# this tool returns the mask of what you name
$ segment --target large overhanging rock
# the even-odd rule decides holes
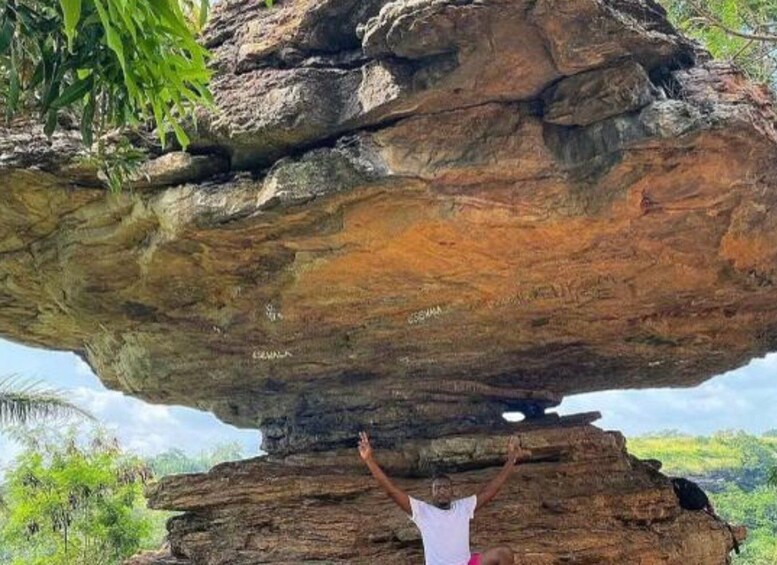
[[[592,428],[589,416],[562,418],[542,414],[567,394],[604,389],[692,385],[777,348],[775,120],[769,95],[675,34],[658,4],[648,0],[315,0],[279,1],[271,10],[255,0],[225,0],[217,4],[205,41],[214,52],[216,108],[200,113],[189,153],[152,149],[150,159],[121,195],[107,194],[91,162],[84,160],[76,131],[64,129],[48,141],[38,126],[17,122],[0,130],[0,334],[25,343],[79,352],[108,386],[154,401],[210,409],[226,422],[263,429],[268,458],[222,466],[208,474],[166,479],[149,493],[155,507],[186,511],[169,523],[171,550],[140,556],[135,563],[194,565],[274,563],[392,563],[421,558],[418,535],[367,478],[352,449],[357,430],[371,430],[382,462],[412,493],[423,494],[422,475],[446,469],[466,491],[490,477],[502,460],[506,435],[518,432],[535,454],[475,526],[476,545],[513,544],[521,563],[723,563],[733,542],[729,530],[706,516],[681,512],[665,477],[625,454],[622,437]],[[516,427],[501,416],[516,409],[531,417]]]
[[[775,129],[770,96],[730,68],[713,63],[673,31],[654,2],[586,0],[286,1],[269,10],[261,2],[229,0],[218,4],[206,40],[214,51],[216,110],[200,115],[191,154],[167,154],[147,164],[130,189],[111,197],[78,155],[77,132],[63,131],[51,143],[33,126],[15,125],[0,132],[0,333],[17,341],[80,352],[108,386],[157,402],[182,404],[212,410],[224,421],[264,430],[265,448],[277,453],[352,445],[354,434],[365,425],[391,446],[404,439],[499,430],[506,409],[536,414],[571,393],[615,388],[690,386],[777,348]]]

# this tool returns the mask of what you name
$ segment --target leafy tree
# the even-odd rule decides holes
[[[6,553],[6,559],[13,565],[115,565],[145,547],[161,542],[150,539],[154,534],[154,522],[143,506],[142,487],[149,474],[147,468],[138,458],[124,454],[115,442],[96,432],[87,446],[78,445],[73,432],[65,436],[53,432],[28,432],[21,437],[27,446],[5,478],[5,520],[0,531],[0,545]]]
[[[751,492],[747,492],[729,484],[725,491],[710,495],[718,512],[730,522],[744,524],[748,527],[748,539],[742,549],[742,553],[735,560],[735,565],[771,565],[777,562],[777,499],[772,491],[762,486]]]
[[[777,78],[777,0],[659,0],[667,9],[672,20],[682,31],[700,41],[717,58],[736,62],[755,79],[771,83]]]
[[[65,416],[78,416],[93,419],[90,414],[66,400],[59,392],[43,388],[39,384],[23,381],[13,375],[0,380],[0,429],[3,425],[16,424],[25,424]]]
[[[183,0],[189,8],[188,14],[177,0],[0,0],[0,103],[9,118],[21,110],[34,111],[44,118],[46,133],[52,133],[67,110],[74,113],[80,121],[82,135],[87,145],[91,145],[95,130],[102,135],[110,127],[140,124],[149,120],[155,122],[163,144],[168,129],[172,129],[181,145],[186,146],[189,139],[180,124],[181,119],[191,114],[195,106],[209,103],[211,97],[207,87],[211,74],[206,65],[208,53],[196,40],[195,29],[203,24],[207,15],[208,1],[203,0],[195,10],[191,0]],[[192,26],[192,13],[198,22]]]
[[[235,442],[215,446],[210,451],[203,451],[195,456],[188,455],[183,451],[175,448],[161,453],[148,459],[148,465],[155,477],[161,477],[166,475],[202,472],[207,471],[217,464],[226,461],[243,459],[243,453],[241,445]]]

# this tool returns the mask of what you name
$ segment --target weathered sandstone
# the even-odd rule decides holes
[[[668,479],[625,453],[623,437],[616,433],[605,433],[592,426],[575,425],[518,432],[524,445],[534,450],[533,459],[518,468],[493,506],[484,508],[473,521],[473,546],[478,549],[504,543],[514,548],[518,565],[535,565],[568,563],[613,564],[722,564],[733,543],[728,529],[704,514],[680,510]],[[150,491],[151,506],[186,511],[170,521],[173,553],[198,564],[325,563],[422,563],[420,537],[414,525],[377,487],[352,450],[283,459],[270,458],[217,466],[210,473],[165,479]],[[498,471],[493,466],[503,461],[506,435],[446,437],[409,443],[405,451],[377,451],[380,461],[414,497],[427,498],[431,471],[459,471],[455,480],[459,495],[473,494]]]
[[[202,110],[189,152],[151,147],[148,161],[120,195],[108,195],[92,163],[84,161],[77,133],[66,128],[47,141],[40,127],[18,122],[0,128],[0,334],[15,341],[80,353],[108,386],[153,401],[208,409],[228,423],[262,429],[265,449],[277,459],[228,467],[262,491],[264,473],[297,488],[335,488],[324,461],[353,446],[355,434],[366,426],[387,450],[403,453],[409,443],[462,436],[484,442],[511,429],[501,416],[512,409],[536,418],[568,394],[605,389],[694,385],[777,348],[777,215],[775,118],[771,95],[676,33],[653,0],[285,0],[268,10],[261,1],[223,0],[203,40],[213,50],[215,110]],[[578,555],[578,562],[711,563],[725,559],[725,543],[712,526],[669,509],[664,479],[658,491],[640,487],[631,511],[641,516],[656,504],[667,511],[653,531],[641,520],[615,520],[609,509],[597,517],[610,525],[590,548],[577,533],[556,553],[567,522],[529,513],[536,563],[564,562],[563,551]],[[377,511],[382,503],[353,468],[343,477],[347,498],[301,490],[293,503],[270,497],[255,511],[228,497],[206,510],[197,508],[173,524],[174,548],[195,553],[244,518],[256,526],[243,564],[263,559],[352,559],[361,530],[339,524],[319,556],[305,543],[289,548],[262,520],[291,504],[302,541],[318,535],[307,513],[320,505],[344,519],[351,495]],[[546,464],[534,465],[536,484],[565,500],[577,491]],[[484,530],[483,539],[524,546],[518,519],[508,530]],[[417,550],[388,537],[368,555],[417,555]],[[285,458],[312,452],[310,478],[296,480]],[[460,480],[480,479],[496,461],[479,461]],[[625,485],[645,473],[638,465],[613,480]],[[205,491],[214,492],[221,469],[202,479]],[[595,479],[605,482],[616,469],[604,466]],[[173,480],[161,489],[158,500],[179,488]],[[225,552],[243,543],[225,534]],[[216,563],[206,554],[195,563]]]

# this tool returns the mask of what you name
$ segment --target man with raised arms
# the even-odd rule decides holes
[[[522,449],[512,437],[508,445],[507,460],[500,472],[476,495],[465,498],[453,500],[452,480],[444,475],[435,476],[431,485],[432,505],[409,496],[391,481],[375,460],[368,436],[364,431],[360,433],[359,454],[381,487],[411,518],[421,532],[425,555],[426,565],[512,565],[514,561],[513,551],[507,547],[496,547],[475,555],[470,552],[470,523],[475,513],[491,501],[512,473],[517,463],[531,456],[530,451]]]

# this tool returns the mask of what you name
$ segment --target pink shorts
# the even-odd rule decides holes
[[[473,553],[468,563],[468,565],[480,565],[480,554],[476,553],[474,555]]]

